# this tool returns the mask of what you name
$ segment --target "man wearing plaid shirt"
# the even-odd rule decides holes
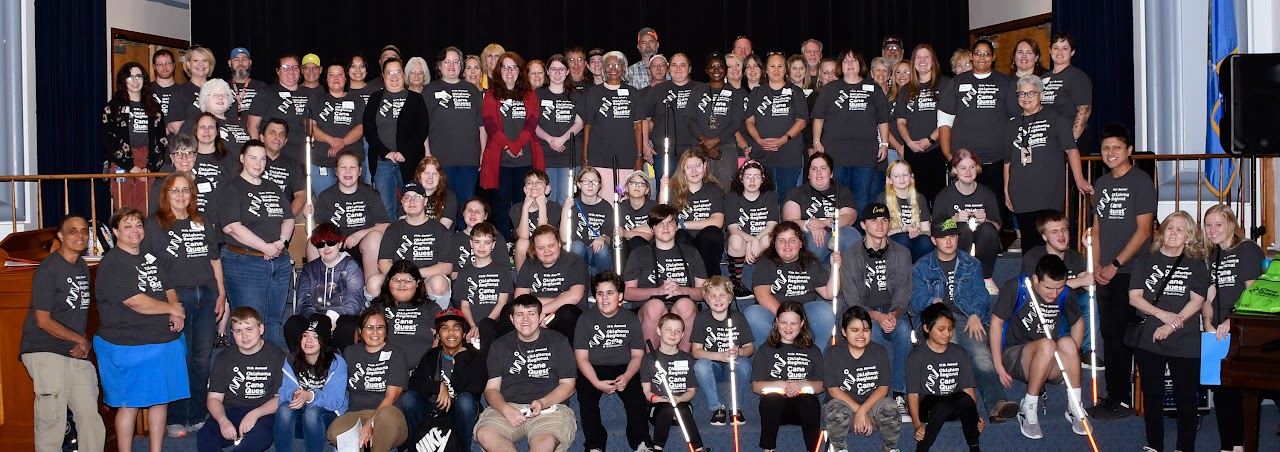
[[[625,81],[638,89],[649,86],[650,76],[648,69],[648,63],[651,57],[657,53],[659,47],[658,36],[655,30],[646,26],[640,30],[637,35],[637,49],[640,51],[641,55],[637,62],[628,67],[625,73]]]

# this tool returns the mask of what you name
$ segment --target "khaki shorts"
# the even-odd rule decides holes
[[[1006,346],[1002,353],[1003,366],[1008,374],[1016,380],[1026,383],[1028,378],[1023,369],[1021,362],[1025,344]],[[1064,381],[1060,372],[1058,377],[1047,381],[1048,384],[1060,384]],[[1056,363],[1054,365],[1056,369]]]
[[[473,435],[478,438],[481,429],[487,427],[492,428],[501,433],[505,438],[514,443],[522,438],[543,434],[550,434],[558,440],[558,446],[554,451],[559,452],[565,452],[573,442],[576,436],[577,428],[576,415],[567,405],[559,404],[553,412],[543,413],[529,420],[518,427],[513,427],[499,411],[491,407],[484,410],[480,416],[474,428]],[[515,409],[525,409],[530,405],[526,404],[509,403]]]

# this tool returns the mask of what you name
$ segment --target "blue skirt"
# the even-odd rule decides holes
[[[130,346],[115,345],[96,335],[93,340],[98,360],[98,368],[104,395],[104,402],[110,407],[144,408],[190,397],[189,380],[186,362],[186,340],[184,334],[177,339],[167,343]]]

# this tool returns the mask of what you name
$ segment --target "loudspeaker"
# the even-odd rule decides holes
[[[1222,146],[1230,153],[1251,155],[1280,153],[1280,54],[1236,54],[1230,56],[1219,72],[1219,85],[1223,95],[1224,116],[1220,124]]]

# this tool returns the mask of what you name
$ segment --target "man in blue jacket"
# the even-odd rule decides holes
[[[920,258],[914,265],[913,276],[912,312],[916,316],[931,304],[943,302],[951,311],[959,330],[952,337],[952,342],[962,347],[970,357],[980,392],[992,423],[1001,423],[1018,414],[1018,404],[1008,400],[995,369],[990,348],[986,337],[992,306],[991,297],[986,290],[979,261],[968,254],[957,251],[959,227],[952,218],[938,218],[932,223],[937,225],[931,234],[936,250]]]

